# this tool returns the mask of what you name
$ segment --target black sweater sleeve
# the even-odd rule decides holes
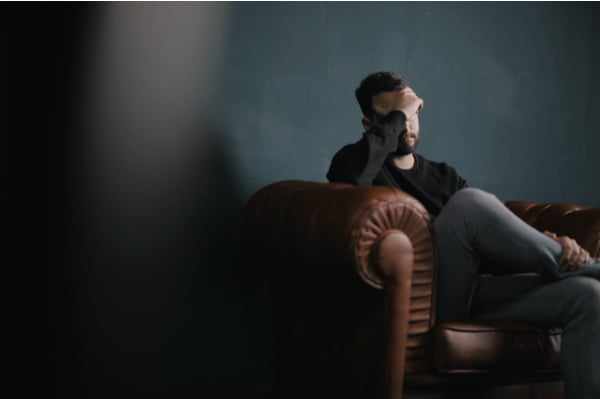
[[[400,111],[391,111],[383,120],[381,124],[375,126],[364,133],[362,138],[357,142],[346,146],[336,153],[331,163],[327,176],[329,182],[340,182],[358,185],[372,185],[375,178],[382,168],[389,154],[396,150],[399,136],[406,126],[406,116]]]

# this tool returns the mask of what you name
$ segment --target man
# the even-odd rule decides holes
[[[600,399],[600,261],[590,257],[589,253],[569,237],[558,237],[552,232],[540,233],[514,215],[493,195],[468,186],[465,180],[449,165],[428,160],[415,152],[420,137],[419,114],[425,104],[398,74],[379,72],[367,76],[355,92],[363,114],[364,135],[360,140],[344,147],[334,156],[327,177],[331,182],[344,182],[359,185],[384,185],[399,188],[417,198],[427,209],[433,220],[439,253],[437,292],[437,316],[439,320],[506,319],[526,320],[550,327],[562,327],[561,367],[568,399]],[[496,277],[483,273],[487,270],[494,270]]]

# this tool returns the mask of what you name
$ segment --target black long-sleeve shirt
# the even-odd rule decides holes
[[[415,163],[412,169],[406,170],[398,168],[393,162],[393,154],[397,147],[399,138],[406,126],[406,118],[403,112],[397,111],[392,111],[383,120],[381,124],[375,126],[364,133],[362,138],[356,143],[347,145],[336,153],[331,163],[327,176],[328,180],[332,182],[341,182],[359,185],[380,185],[398,188],[412,195],[422,203],[433,218],[437,216],[453,194],[467,186],[466,180],[459,176],[455,169],[445,163],[433,162],[415,153]]]

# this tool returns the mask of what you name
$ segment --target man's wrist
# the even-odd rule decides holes
[[[388,113],[384,116],[377,120],[365,133],[369,135],[381,136],[388,137],[398,137],[402,131],[406,128],[406,124],[407,120],[405,114],[401,111],[394,110]]]

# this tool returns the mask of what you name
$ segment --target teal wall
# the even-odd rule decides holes
[[[314,3],[266,4],[236,4],[232,9],[230,36],[225,51],[224,119],[245,195],[270,181],[290,178],[323,180],[332,154],[344,144],[357,140],[362,132],[359,111],[352,92],[362,77],[376,70],[392,70],[403,74],[426,103],[421,117],[422,135],[419,151],[430,159],[446,161],[456,166],[472,185],[494,192],[501,198],[582,203],[588,205],[600,205],[600,188],[596,175],[600,169],[599,72],[600,27],[596,22],[600,15],[598,4],[552,3]]]
[[[594,3],[111,3],[43,5],[1,5],[11,52],[7,58],[12,69],[5,73],[14,123],[7,136],[20,142],[16,166],[8,170],[16,175],[19,205],[12,214],[18,219],[13,236],[23,242],[7,265],[20,270],[29,265],[16,303],[26,321],[22,357],[28,381],[22,388],[62,398],[269,398],[272,381],[270,295],[263,272],[247,268],[237,251],[234,233],[243,203],[260,187],[280,179],[324,180],[331,156],[344,144],[357,140],[363,131],[353,91],[365,74],[386,69],[402,73],[425,100],[420,151],[424,156],[454,164],[471,185],[495,192],[500,198],[579,203],[600,207],[600,77],[600,7]]]

